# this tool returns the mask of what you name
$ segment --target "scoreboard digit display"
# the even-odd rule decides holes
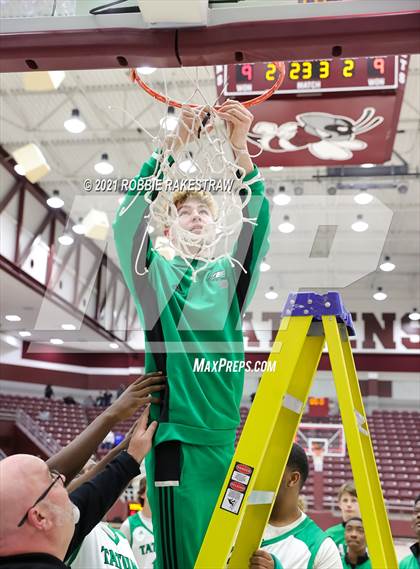
[[[286,68],[286,77],[280,89],[274,95],[301,93],[339,92],[353,91],[396,90],[398,86],[398,56],[380,56],[374,57],[289,61],[285,62]],[[224,66],[224,76],[225,92],[226,96],[258,95],[269,89],[277,78],[277,69],[272,62],[264,63],[228,65]]]
[[[327,417],[329,413],[329,398],[323,397],[309,397],[308,402],[309,407],[308,412],[308,417]]]

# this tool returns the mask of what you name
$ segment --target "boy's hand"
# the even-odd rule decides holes
[[[162,391],[165,387],[166,378],[159,372],[152,372],[141,376],[133,382],[113,404],[105,411],[114,417],[119,420],[117,421],[128,419],[142,406],[149,403],[159,403],[161,399],[151,396],[151,393]]]
[[[187,106],[183,107],[179,118],[178,125],[174,133],[170,134],[166,137],[168,146],[171,151],[176,151],[196,138],[197,138],[199,130],[202,126],[202,122],[206,116],[207,112],[206,108],[191,108]],[[213,128],[211,125],[207,123],[206,130],[209,131]]]
[[[158,424],[155,420],[147,428],[147,424],[149,416],[149,406],[148,406],[138,420],[127,449],[127,451],[139,464],[150,450],[152,445],[152,440]]]
[[[246,109],[240,102],[227,99],[217,111],[216,111],[219,117],[226,121],[228,128],[228,136],[233,149],[242,150],[247,150],[247,136],[254,118],[251,112]]]
[[[258,549],[254,554],[250,560],[250,564],[249,565],[250,569],[274,569],[275,565],[272,556],[264,550]]]

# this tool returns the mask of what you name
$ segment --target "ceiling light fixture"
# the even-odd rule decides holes
[[[278,226],[279,231],[286,234],[293,232],[295,230],[295,226],[290,222],[290,220],[289,216],[285,215],[283,219],[285,220]]]
[[[415,307],[412,312],[408,316],[410,320],[415,321],[419,321],[420,319],[420,314]]]
[[[72,226],[72,231],[77,234],[80,235],[81,235],[85,234],[86,230],[86,227],[85,227],[82,222],[84,220],[80,217],[77,223]]]
[[[64,201],[59,197],[59,191],[54,189],[53,194],[50,198],[48,198],[46,204],[50,207],[54,209],[58,209],[62,207],[64,205]]]
[[[361,189],[359,193],[354,196],[354,200],[357,204],[362,205],[366,205],[372,202],[373,198],[373,196],[369,193],[368,193],[366,189]]]
[[[69,331],[76,330],[76,326],[72,324],[62,324],[61,327],[64,331],[65,330]]]
[[[260,265],[260,271],[262,272],[266,272],[270,270],[271,269],[271,265],[269,265],[266,261],[264,256],[263,260]]]
[[[382,301],[386,299],[388,295],[384,292],[383,291],[382,287],[378,287],[376,292],[373,294],[373,298],[378,301]]]
[[[9,315],[5,315],[5,319],[11,322],[18,322],[22,320],[20,316],[13,314],[7,314]]]
[[[165,129],[167,131],[174,131],[176,128],[178,124],[178,119],[175,115],[175,108],[171,106],[169,106],[167,110],[167,116],[163,117],[164,118],[160,119],[160,123],[161,127]]]
[[[191,151],[190,153],[189,151],[189,156],[191,157],[184,160],[179,163],[179,168],[185,173],[189,174],[193,173],[197,171],[197,167],[196,166],[192,159],[193,156]]]
[[[62,234],[58,239],[59,243],[64,246],[68,246],[73,244],[74,243],[74,239],[71,235],[67,234]]]
[[[380,269],[385,272],[389,272],[393,271],[396,267],[396,265],[390,261],[390,257],[389,256],[385,256],[384,258],[384,262],[379,266]]]
[[[115,349],[113,350],[119,349],[119,345],[116,343],[115,342],[111,342],[110,344],[109,342],[109,346],[111,349]]]
[[[101,160],[97,163],[94,166],[95,171],[100,174],[103,175],[107,175],[112,173],[114,169],[113,165],[109,162],[109,158],[107,153],[103,153],[101,156]]]
[[[357,214],[357,221],[354,222],[351,226],[352,230],[356,232],[363,232],[367,230],[369,226],[367,222],[363,221],[363,217],[360,213],[358,216]]]
[[[25,170],[20,164],[16,163],[14,167],[15,172],[19,175],[24,176],[25,174]]]
[[[62,339],[58,338],[51,338],[50,341],[51,344],[56,345],[60,345],[64,343],[64,341]]]
[[[285,187],[280,185],[279,189],[279,193],[273,197],[273,201],[276,205],[283,206],[289,204],[291,200],[290,196],[286,194]]]
[[[76,108],[71,111],[71,118],[66,120],[64,123],[64,128],[69,132],[74,134],[78,134],[82,132],[86,129],[86,125],[84,121],[80,117],[80,111]]]
[[[270,286],[272,287],[269,287],[269,291],[265,293],[265,298],[269,300],[273,300],[277,299],[278,295],[279,294],[274,291],[274,287]]]
[[[19,331],[19,335],[22,337],[27,337],[31,336],[31,332],[27,331]]]

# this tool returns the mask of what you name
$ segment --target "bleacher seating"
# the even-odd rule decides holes
[[[420,412],[412,411],[378,411],[373,412],[368,418],[368,423],[375,454],[378,469],[385,498],[395,509],[408,507],[412,509],[412,501],[420,492]],[[339,487],[353,477],[349,458],[347,454],[345,457],[325,457],[323,466],[324,484],[324,507],[329,508],[335,503]],[[303,495],[310,506],[313,502],[313,467],[311,473],[306,484],[303,489]],[[334,423],[341,423],[341,418],[338,414],[325,418],[315,418],[303,416],[303,422]],[[237,442],[243,429],[249,409],[244,406],[241,410],[241,424],[238,430]]]
[[[58,443],[64,446],[74,439],[88,424],[86,414],[84,409],[80,404],[73,405],[69,405],[59,400],[35,397],[8,395],[0,394],[0,409],[15,410],[22,409],[46,431],[52,435]],[[40,419],[40,413],[49,412],[49,418],[44,420]]]
[[[368,418],[368,423],[378,468],[385,497],[389,504],[405,506],[411,505],[415,496],[420,493],[420,412],[412,411],[374,411]],[[102,412],[104,408],[92,407],[84,407],[80,404],[68,405],[61,400],[0,394],[0,409],[12,410],[22,408],[63,446],[67,444]],[[328,508],[336,501],[338,489],[342,484],[352,478],[349,456],[339,458],[325,456],[323,465],[324,485],[324,506]],[[140,409],[133,418],[118,423],[112,431],[125,435],[133,423],[134,419],[140,415]],[[313,468],[311,473],[303,492],[309,506],[313,501]],[[303,417],[303,422],[318,422],[341,423],[341,416],[333,415],[325,419]],[[241,407],[240,411],[241,421],[236,440],[238,441],[249,411],[248,407]],[[50,413],[49,420],[41,420],[39,414],[46,411]],[[103,456],[108,450],[98,449],[98,455]]]

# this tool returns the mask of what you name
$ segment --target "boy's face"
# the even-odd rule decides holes
[[[354,519],[346,523],[345,530],[345,539],[347,546],[357,552],[364,552],[366,548],[366,543],[364,529],[361,521]]]
[[[199,235],[203,234],[206,226],[214,221],[212,214],[208,206],[204,202],[199,199],[193,197],[191,198],[187,198],[177,209],[179,219],[179,223],[182,228],[195,234]]]
[[[348,492],[344,492],[340,499],[338,504],[342,514],[343,521],[346,521],[352,517],[356,516],[360,517],[360,512],[357,498],[353,496]]]

